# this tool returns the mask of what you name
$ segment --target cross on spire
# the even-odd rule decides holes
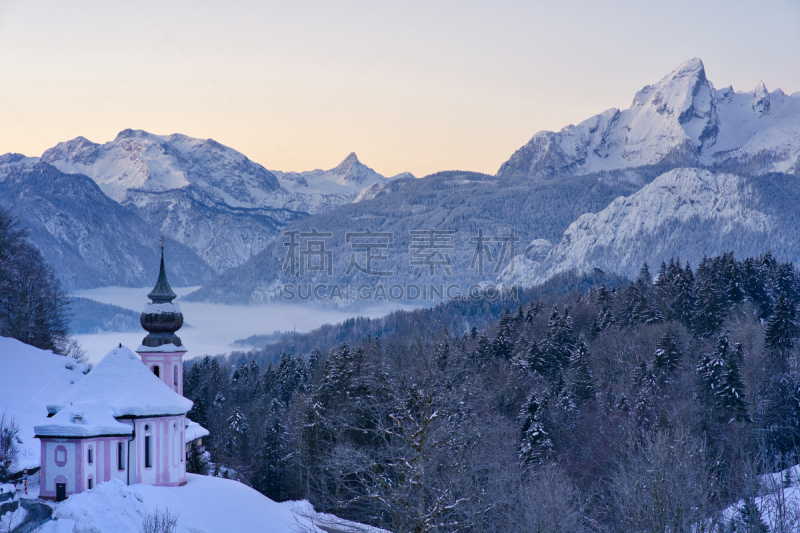
[[[162,251],[164,250],[164,246],[165,238],[163,234],[160,238],[161,244],[161,249]]]

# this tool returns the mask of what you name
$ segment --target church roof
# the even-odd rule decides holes
[[[52,417],[45,420],[40,424],[33,426],[36,437],[85,437],[108,436],[125,436],[133,434],[133,428],[131,424],[126,424],[115,419],[111,408],[96,400],[71,404],[62,409]]]
[[[121,347],[112,350],[81,380],[59,401],[47,406],[49,413],[59,412],[71,405],[88,405],[94,402],[109,407],[112,417],[143,417],[185,414],[193,405],[192,401],[175,392],[145,366],[137,355],[126,347]]]

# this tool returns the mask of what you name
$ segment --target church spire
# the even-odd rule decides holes
[[[143,346],[153,348],[171,344],[181,347],[181,339],[174,333],[183,326],[183,317],[179,304],[172,302],[177,296],[170,287],[166,274],[164,255],[164,237],[161,236],[161,256],[159,276],[155,286],[148,295],[151,301],[147,304],[140,318],[140,324],[149,333],[142,341]]]
[[[167,279],[166,274],[164,258],[164,238],[162,235],[161,240],[161,255],[160,270],[157,282],[154,288],[147,296],[151,299],[153,303],[169,303],[178,296],[172,291],[172,290]]]

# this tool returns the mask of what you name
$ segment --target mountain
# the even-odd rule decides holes
[[[777,172],[800,174],[800,92],[788,96],[779,89],[769,93],[762,82],[751,92],[736,92],[730,87],[718,91],[707,78],[703,63],[695,58],[683,63],[657,83],[645,87],[635,95],[631,107],[622,111],[612,108],[578,124],[568,126],[558,132],[540,131],[499,168],[498,177],[550,178],[603,172],[642,183],[670,168],[700,166],[720,170],[734,170],[754,174]]]
[[[428,304],[408,297],[407,284],[432,284],[468,289],[494,283],[538,284],[555,273],[574,268],[584,271],[595,267],[632,275],[644,259],[654,263],[678,254],[683,260],[698,261],[705,254],[731,250],[750,256],[772,249],[780,258],[799,259],[794,226],[797,196],[791,184],[800,176],[800,92],[787,97],[780,89],[770,92],[761,83],[753,92],[714,89],[699,58],[683,63],[657,83],[638,91],[629,110],[611,109],[559,132],[539,132],[500,167],[496,176],[465,172],[441,172],[419,180],[400,179],[362,191],[358,202],[290,223],[282,236],[244,264],[225,273],[191,297],[197,299],[244,302],[286,297],[285,286],[294,284],[292,299],[304,299],[302,291],[317,287],[330,300],[333,285],[353,291],[362,283],[372,287],[395,284],[406,291],[399,300]],[[291,274],[292,261],[306,260],[314,254],[301,241],[296,247],[307,254],[290,258],[292,232],[310,235],[312,229],[333,234],[321,240],[331,267]],[[355,267],[366,258],[365,245],[355,246],[348,232],[390,233],[392,241],[378,250],[383,271],[392,273],[391,278],[369,275]],[[499,239],[513,231],[516,238],[514,271],[494,268],[503,252]],[[421,249],[411,232],[431,229],[453,231],[442,237],[442,249]],[[490,237],[486,250],[492,254],[492,266],[479,275],[479,231]],[[441,262],[425,274],[418,261]]]
[[[645,260],[653,268],[674,256],[696,265],[703,257],[732,251],[739,257],[756,256],[770,251],[781,260],[800,261],[800,233],[797,207],[800,203],[800,193],[796,186],[797,176],[783,174],[773,174],[755,177],[747,177],[695,168],[681,168],[666,172],[632,195],[618,198],[600,212],[584,214],[569,226],[556,246],[535,258],[522,254],[516,257],[513,271],[504,272],[501,278],[505,284],[527,286],[539,284],[556,274],[569,271],[590,272],[596,268],[634,278]]]
[[[353,153],[333,170],[301,173],[273,173],[240,153],[211,139],[198,139],[178,134],[161,136],[138,130],[121,131],[114,140],[103,144],[94,143],[82,137],[60,143],[44,152],[40,159],[66,173],[84,174],[94,180],[106,195],[134,211],[164,234],[191,248],[218,273],[238,265],[263,249],[286,223],[311,214],[326,211],[355,199],[362,189],[388,180],[359,162]]]
[[[31,242],[40,249],[49,265],[54,268],[65,289],[70,290],[112,285],[143,286],[151,285],[157,263],[156,247],[161,233],[133,212],[107,197],[93,181],[85,176],[66,174],[47,164],[19,155],[10,154],[0,157],[0,204],[21,220],[22,225],[29,233]],[[168,262],[168,273],[175,286],[199,285],[210,278],[213,272],[192,250],[169,239],[167,246],[172,260]]]
[[[357,201],[367,195],[373,194],[392,180],[414,176],[408,172],[387,178],[362,163],[355,153],[350,153],[339,165],[329,170],[316,170],[300,172],[290,172],[272,171],[283,188],[299,197],[288,205],[294,209],[304,211],[310,214],[316,214],[326,212],[337,206]]]
[[[537,237],[556,241],[571,222],[583,213],[599,211],[616,197],[636,191],[633,185],[606,180],[597,175],[533,182],[527,179],[503,179],[473,172],[446,171],[419,179],[410,178],[396,179],[385,185],[370,198],[342,206],[329,212],[295,221],[285,227],[281,236],[244,264],[225,272],[186,299],[207,300],[231,303],[256,302],[285,298],[298,301],[307,300],[308,286],[321,287],[319,294],[337,304],[347,304],[334,291],[338,290],[356,292],[360,285],[370,286],[370,292],[356,298],[362,304],[392,300],[428,305],[454,296],[457,290],[464,294],[486,281],[494,279],[501,269],[496,264],[509,262],[513,254],[509,241],[504,256],[500,239],[514,236],[524,244]],[[483,274],[478,263],[472,264],[480,230],[487,239]],[[435,237],[437,249],[424,249],[431,228],[448,232]],[[302,289],[292,297],[282,289],[286,283]],[[431,295],[431,285],[445,293],[450,286],[450,295]],[[404,293],[399,299],[388,295],[391,287]],[[414,286],[429,292],[414,299]],[[292,252],[291,243],[294,232],[300,245]],[[330,236],[310,237],[314,230]],[[367,253],[373,256],[371,267],[367,266]],[[385,235],[367,236],[367,230]],[[382,298],[378,286],[388,292]],[[434,268],[431,276],[427,257]],[[367,250],[371,244],[384,245]]]

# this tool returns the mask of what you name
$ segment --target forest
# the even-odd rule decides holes
[[[676,259],[661,264],[653,275],[646,263],[633,283],[597,272],[589,276],[563,275],[538,288],[519,292],[516,301],[451,301],[430,309],[398,312],[379,320],[359,319],[284,340],[257,352],[194,361],[185,371],[185,394],[196,403],[189,416],[209,429],[208,455],[191,454],[190,469],[237,478],[276,500],[307,499],[319,510],[399,532],[448,531],[767,531],[767,521],[782,531],[796,531],[800,524],[797,509],[787,505],[773,511],[760,510],[752,503],[762,489],[758,476],[796,464],[800,436],[800,387],[796,314],[800,296],[800,277],[791,263],[778,262],[770,254],[738,260],[730,253],[704,259],[694,268]],[[745,502],[734,515],[721,512],[735,502]]]
[[[69,339],[67,328],[70,302],[67,295],[62,289],[53,269],[46,263],[40,251],[28,240],[26,231],[21,227],[19,220],[0,206],[0,336],[11,337],[30,345],[82,358],[82,352],[74,341]]]

